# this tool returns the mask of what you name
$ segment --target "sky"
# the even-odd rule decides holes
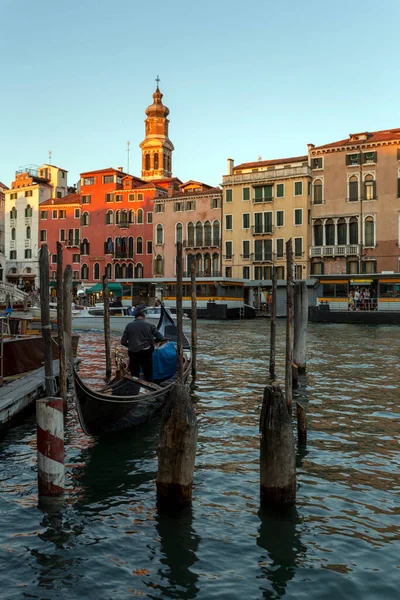
[[[351,133],[400,127],[399,104],[400,87],[398,37],[400,0],[334,0],[287,0],[280,2],[265,0],[203,0],[197,3],[180,0],[160,1],[119,0],[115,2],[100,0],[0,0],[1,27],[0,42],[0,181],[10,186],[15,172],[21,165],[46,163],[52,150],[52,163],[69,171],[68,184],[77,183],[80,172],[110,167],[127,167],[127,140],[131,141],[130,173],[140,176],[141,160],[140,142],[144,139],[144,112],[156,88],[155,78],[159,75],[164,104],[170,108],[170,139],[174,145],[173,174],[183,181],[194,179],[218,186],[227,172],[226,158],[234,158],[235,164],[307,154],[307,143],[322,144],[346,138]]]

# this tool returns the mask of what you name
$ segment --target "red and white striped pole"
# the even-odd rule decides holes
[[[38,489],[39,497],[57,497],[63,495],[64,491],[64,431],[63,398],[43,398],[36,401],[37,435],[38,479]]]

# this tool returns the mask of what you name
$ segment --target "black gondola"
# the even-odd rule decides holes
[[[99,436],[116,432],[143,424],[158,415],[168,399],[169,393],[176,380],[170,379],[157,384],[144,381],[125,375],[121,378],[115,378],[99,391],[93,390],[86,386],[75,370],[76,404],[81,427],[87,435]],[[176,324],[166,312],[162,309],[159,323],[157,327],[168,341],[175,341],[177,331]],[[183,380],[187,382],[190,371],[190,357],[184,357]],[[183,344],[185,348],[189,348],[188,339],[184,336]]]

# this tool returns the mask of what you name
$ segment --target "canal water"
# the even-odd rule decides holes
[[[7,599],[69,599],[124,600],[129,598],[223,600],[237,599],[388,600],[399,598],[400,569],[399,446],[399,328],[310,324],[308,371],[298,395],[308,410],[309,440],[307,451],[297,454],[297,506],[281,514],[259,511],[259,451],[258,424],[263,387],[267,381],[269,322],[263,319],[244,322],[199,322],[198,384],[194,394],[199,425],[199,435],[192,509],[176,517],[164,516],[157,511],[155,483],[158,424],[154,423],[101,444],[83,435],[74,410],[69,411],[66,432],[67,497],[63,509],[51,512],[37,508],[35,426],[32,416],[10,431],[0,445],[0,565],[1,597]],[[104,371],[101,334],[82,333],[80,352],[85,359],[81,369],[87,381],[94,383]],[[278,322],[278,384],[284,381],[284,322]]]

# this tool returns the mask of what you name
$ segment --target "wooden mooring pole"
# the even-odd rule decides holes
[[[71,265],[67,265],[64,270],[63,295],[63,311],[64,315],[63,322],[64,347],[66,367],[67,391],[67,396],[70,398],[74,398],[75,394],[74,375],[74,363],[72,341],[72,301],[73,297],[72,292],[72,269]]]
[[[56,386],[53,371],[53,364],[52,341],[50,317],[49,298],[49,273],[48,250],[47,244],[43,244],[40,250],[40,258],[39,262],[40,274],[40,296],[41,314],[42,336],[44,344],[44,361],[45,383],[46,396],[49,398],[55,396]]]
[[[106,273],[103,277],[103,302],[104,308],[103,312],[104,316],[104,334],[105,346],[106,368],[106,381],[110,381],[112,372],[111,351],[110,326],[109,292]]]
[[[298,402],[296,402],[297,429],[298,433],[298,444],[303,446],[307,446],[307,416],[305,408]]]
[[[291,237],[286,243],[287,271],[287,275],[286,279],[287,283],[287,307],[286,330],[286,357],[285,380],[285,391],[287,407],[290,414],[292,410],[292,398],[293,394],[292,377],[293,351],[293,298],[294,294],[293,281],[293,263],[292,240]]]
[[[191,359],[192,363],[191,367],[192,373],[192,381],[196,380],[197,369],[196,365],[197,355],[197,304],[196,281],[196,265],[194,260],[191,265]]]
[[[48,397],[36,400],[37,440],[38,487],[39,499],[53,498],[62,496],[64,492],[64,423],[63,398]]]
[[[306,371],[307,334],[308,316],[308,295],[307,286],[305,281],[301,281],[295,285],[294,310],[294,337],[293,360],[298,369],[298,374],[304,374]]]
[[[67,413],[67,383],[66,362],[64,340],[64,303],[63,280],[63,251],[61,242],[57,242],[57,279],[56,283],[57,299],[57,337],[59,356],[59,396],[63,399],[64,415]]]
[[[270,350],[269,373],[271,378],[275,377],[276,344],[276,320],[277,298],[277,270],[275,266],[272,266],[272,291],[271,296],[270,319]]]
[[[286,401],[280,387],[267,386],[264,391],[263,401],[260,420],[260,494],[261,504],[267,506],[289,505],[295,503],[296,495],[295,446],[292,426],[291,415],[288,411]]]
[[[182,285],[183,266],[182,261],[182,244],[177,242],[177,297],[177,382],[171,391],[170,396],[162,417],[158,450],[157,499],[159,506],[170,510],[179,508],[191,502],[198,429],[196,416],[190,396],[189,389],[184,383],[182,336],[183,336]]]

